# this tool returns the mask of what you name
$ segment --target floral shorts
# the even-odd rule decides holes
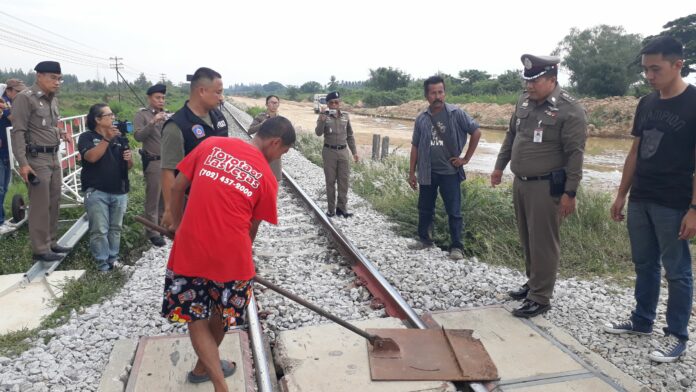
[[[244,321],[245,310],[250,300],[253,288],[253,280],[222,282],[218,282],[198,277],[190,277],[174,274],[172,270],[167,270],[165,276],[165,283],[161,315],[171,322],[186,323],[193,321],[208,319],[214,310],[221,315],[224,321],[225,332],[232,326],[242,325]]]

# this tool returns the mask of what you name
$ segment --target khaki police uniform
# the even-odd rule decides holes
[[[59,205],[61,196],[62,174],[60,158],[58,153],[61,140],[58,126],[59,116],[57,97],[45,94],[38,86],[34,85],[18,94],[13,102],[12,115],[13,128],[11,133],[13,154],[20,167],[30,165],[39,181],[37,185],[28,184],[30,209],[28,221],[32,250],[35,255],[51,253],[51,246],[57,245],[57,226],[59,214]]]
[[[249,127],[248,130],[249,135],[253,135],[259,131],[263,122],[272,117],[267,112],[263,112],[256,116]],[[273,161],[269,164],[278,182],[280,183],[282,176],[282,161],[279,157],[279,159]]]
[[[526,92],[520,96],[495,165],[495,170],[504,170],[509,161],[515,177],[513,185],[513,198],[519,233],[525,256],[525,264],[529,290],[527,298],[543,305],[548,305],[552,296],[560,259],[560,224],[559,205],[560,197],[551,197],[550,192],[550,181],[547,177],[553,171],[564,168],[567,176],[564,190],[573,194],[578,188],[582,175],[582,167],[587,125],[584,108],[558,86],[543,102],[535,103]],[[542,129],[540,142],[535,142],[535,130]]]
[[[328,213],[334,214],[337,206],[342,212],[347,212],[347,194],[348,190],[352,155],[356,155],[357,151],[348,113],[338,111],[336,115],[328,115],[326,121],[322,121],[320,116],[314,132],[319,136],[324,136],[324,146],[322,150],[323,167],[325,175],[328,206]],[[338,183],[338,196],[336,202],[336,183]]]
[[[161,146],[162,128],[164,124],[164,120],[153,124],[152,121],[159,110],[149,107],[147,108],[141,108],[136,114],[134,118],[134,138],[138,141],[142,143],[142,151],[141,156],[148,161],[147,167],[144,168],[145,186],[145,215],[150,222],[158,223],[163,213],[164,204],[162,200],[161,189]],[[160,233],[147,229],[145,231],[148,238],[159,237]]]

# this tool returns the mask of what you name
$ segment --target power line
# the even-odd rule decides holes
[[[45,53],[42,53],[31,50],[25,49],[27,48],[20,48],[10,45],[5,42],[0,41],[0,46],[4,46],[13,49],[26,53],[40,56],[45,57]],[[91,67],[94,67],[94,64],[89,64],[81,62],[63,58],[60,58],[61,61],[63,61],[74,64]]]
[[[93,60],[86,59],[77,57],[67,54],[62,53],[60,50],[48,48],[35,44],[31,43],[27,43],[19,40],[15,37],[8,36],[1,33],[0,32],[0,36],[11,43],[27,48],[43,52],[51,56],[53,56],[71,60],[78,61],[84,64],[94,66],[105,66],[109,64],[103,63],[99,63]]]
[[[66,37],[29,22],[7,13],[1,10],[0,13],[7,16],[11,18],[11,20],[16,20],[38,29],[42,31],[46,32],[52,35],[52,36],[56,36],[64,39],[84,47],[101,52],[101,50],[79,42]]]
[[[75,55],[88,58],[92,61],[97,60],[105,61],[107,58],[95,56],[91,54],[70,48],[64,47],[59,43],[44,38],[40,38],[33,35],[27,32],[13,27],[11,30],[6,28],[0,27],[0,31],[4,31],[5,32],[16,36],[24,40],[29,40],[38,43],[42,45],[50,46],[64,51],[73,53]]]

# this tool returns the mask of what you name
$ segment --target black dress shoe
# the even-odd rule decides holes
[[[69,253],[72,249],[71,247],[64,247],[57,244],[56,245],[52,245],[51,248],[52,252],[57,253],[61,253],[65,254]]]
[[[39,261],[52,262],[62,260],[64,256],[62,255],[51,252],[47,252],[49,253],[39,254],[34,254],[33,256],[34,260]]]
[[[509,297],[515,300],[520,300],[525,299],[529,291],[529,287],[526,283],[524,285],[515,290],[512,290],[507,293]]]
[[[339,216],[343,216],[344,218],[348,218],[354,215],[351,213],[345,212],[339,208],[337,208],[336,211],[336,215]]]
[[[543,305],[529,299],[526,299],[521,306],[513,310],[512,314],[516,317],[525,318],[530,318],[538,315],[543,313],[547,311],[551,308],[551,304]]]
[[[327,211],[326,214],[328,217],[332,217],[336,215],[335,214],[334,212]]]
[[[152,244],[158,247],[161,247],[165,245],[166,243],[164,239],[160,236],[154,236],[156,237],[152,237],[149,239]]]

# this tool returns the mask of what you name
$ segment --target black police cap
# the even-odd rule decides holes
[[[166,94],[166,85],[160,84],[156,84],[150,87],[149,87],[146,93],[148,95],[154,94],[155,93],[159,93]]]
[[[61,74],[61,68],[59,63],[54,61],[42,61],[35,66],[34,70],[39,73],[50,73]]]
[[[339,92],[335,91],[327,94],[326,99],[327,102],[335,99],[339,99],[340,97],[340,96]]]

